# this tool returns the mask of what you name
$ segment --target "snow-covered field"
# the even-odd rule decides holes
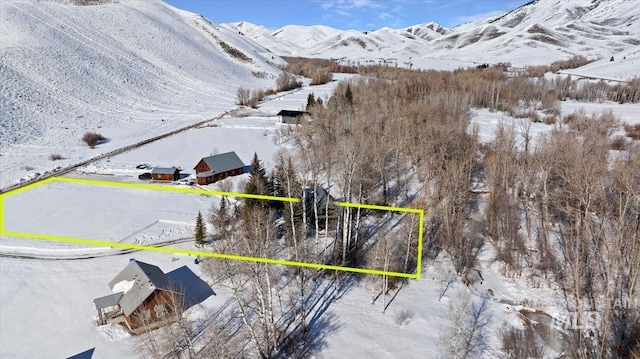
[[[80,238],[86,238],[128,243],[151,244],[157,241],[182,237],[192,237],[191,228],[198,211],[207,212],[214,200],[208,197],[161,191],[123,188],[59,182],[52,182],[9,197],[4,200],[5,216],[5,230],[12,231]],[[48,243],[58,246],[56,242]]]

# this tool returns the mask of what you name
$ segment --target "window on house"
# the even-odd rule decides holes
[[[166,309],[164,305],[165,304],[157,304],[156,306],[155,304],[154,310],[156,314],[157,317],[164,317],[166,314]]]
[[[141,311],[139,316],[140,316],[141,319],[144,320],[150,319],[151,315],[150,310],[148,309],[144,309],[146,310]]]

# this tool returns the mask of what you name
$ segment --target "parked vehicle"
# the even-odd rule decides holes
[[[152,178],[152,176],[150,172],[146,172],[141,174],[137,177],[141,180],[151,180]]]

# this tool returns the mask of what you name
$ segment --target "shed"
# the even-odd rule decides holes
[[[303,111],[285,110],[281,110],[277,115],[281,117],[281,122],[287,124],[300,124],[301,120],[305,117],[309,115],[309,112]]]
[[[215,155],[202,158],[194,168],[195,170],[198,184],[203,185],[214,183],[230,176],[240,175],[244,173],[245,164],[240,159],[234,151],[221,154]]]
[[[179,179],[180,175],[180,170],[175,167],[154,167],[151,172],[152,178],[153,180],[162,181],[174,181]]]

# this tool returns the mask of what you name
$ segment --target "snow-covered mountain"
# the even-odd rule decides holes
[[[287,25],[274,31],[262,26],[244,21],[240,22],[220,24],[222,26],[237,32],[243,35],[280,55],[294,55],[306,49],[314,46],[319,42],[323,41],[330,37],[341,33],[343,31],[326,26],[320,25],[309,26]]]
[[[519,65],[542,64],[576,55],[581,55],[591,58],[604,58],[640,45],[640,2],[633,0],[537,0],[529,3],[501,16],[462,25],[453,29],[452,33],[437,39],[431,43],[438,52],[438,56],[452,56],[484,62],[507,61]]]
[[[13,176],[2,175],[3,180],[28,175],[20,164],[29,158],[29,167],[41,172],[65,164],[65,160],[54,163],[49,161],[50,154],[59,154],[70,162],[85,158],[208,118],[234,107],[237,87],[273,87],[273,78],[280,72],[274,64],[282,63],[281,59],[256,43],[224,27],[220,27],[199,15],[176,9],[159,0],[106,1],[67,0],[63,1],[3,0],[0,4],[0,148],[3,171],[10,171]],[[91,151],[80,140],[85,131],[96,131],[108,138],[110,142]],[[253,73],[261,72],[269,74],[258,79]]]
[[[518,66],[550,63],[555,60],[565,59],[575,55],[582,55],[591,58],[606,58],[620,52],[628,51],[640,45],[640,3],[636,0],[536,0],[500,16],[468,23],[449,29],[432,22],[399,29],[384,28],[370,32],[331,30],[314,26],[306,27],[296,26],[294,31],[288,31],[284,28],[269,33],[266,29],[252,39],[278,54],[308,57],[347,58],[353,61],[367,61],[390,58],[406,63],[411,56],[413,64],[430,59],[454,59],[471,63],[483,63],[510,62]]]
[[[429,41],[439,38],[452,32],[450,29],[446,28],[441,25],[434,22],[429,22],[423,24],[410,26],[406,28],[401,29],[411,34],[419,37]]]

